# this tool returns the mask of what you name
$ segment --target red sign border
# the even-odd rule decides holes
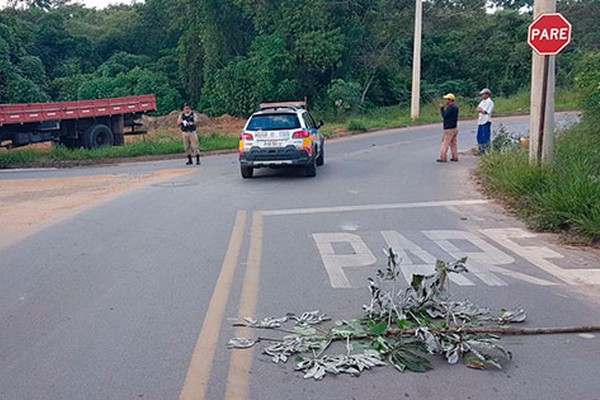
[[[546,55],[556,55],[562,51],[572,40],[572,25],[562,14],[558,13],[547,13],[539,15],[529,26],[528,29],[528,33],[527,42],[530,47],[538,54],[543,56]],[[567,41],[557,50],[553,52],[540,52],[536,47],[532,45],[530,38],[531,38],[531,30],[534,25],[541,19],[548,16],[559,16],[569,27],[569,36]]]

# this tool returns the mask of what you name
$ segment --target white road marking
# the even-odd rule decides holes
[[[381,233],[388,247],[392,248],[395,254],[397,254],[400,260],[401,270],[407,282],[412,282],[412,275],[417,274],[424,275],[434,273],[436,261],[435,257],[418,246],[396,231],[382,231]],[[462,286],[473,286],[475,283],[463,275],[451,274],[449,278],[455,283]],[[408,254],[409,252],[419,258],[424,263],[413,264]]]
[[[453,230],[432,230],[422,232],[455,259],[468,257],[467,266],[474,275],[489,286],[506,286],[507,282],[498,275],[541,286],[551,286],[557,283],[501,267],[501,265],[515,264],[515,259],[473,233]],[[564,269],[550,262],[548,258],[564,258],[561,254],[542,246],[522,246],[511,239],[530,238],[537,236],[519,228],[508,228],[504,229],[484,229],[479,232],[550,275],[569,285],[591,284],[600,286],[600,269]],[[333,233],[321,234],[317,233],[313,235],[333,287],[338,288],[351,287],[343,268],[355,268],[369,266],[376,262],[376,258],[357,234]],[[447,208],[487,204],[489,201],[481,199],[357,205],[291,209],[267,210],[262,212],[262,216],[280,216],[403,209],[443,207]],[[435,264],[431,255],[398,233],[383,230],[382,234],[390,247],[400,255],[405,278],[410,282],[412,274],[430,272]],[[347,242],[354,250],[355,254],[336,254],[332,244],[336,242]],[[466,240],[482,251],[463,251],[451,241]],[[474,285],[473,281],[463,276],[452,277],[458,285]],[[408,253],[420,258],[424,263],[412,264]],[[357,227],[343,223],[342,229],[352,231]]]
[[[478,200],[455,200],[443,201],[421,202],[404,203],[378,204],[347,206],[321,207],[317,208],[284,209],[280,210],[271,210],[263,211],[263,215],[268,216],[304,215],[306,214],[327,213],[352,212],[361,211],[382,210],[399,209],[420,208],[443,207],[477,205],[488,204],[487,200],[476,199]]]
[[[536,235],[519,228],[506,228],[504,229],[487,229],[481,230],[482,233],[511,251],[517,254],[544,271],[570,285],[589,284],[600,285],[600,269],[564,269],[547,260],[550,258],[564,258],[561,254],[542,246],[522,246],[511,239],[534,238]]]
[[[516,260],[492,246],[472,233],[463,231],[451,230],[432,230],[430,231],[423,231],[424,235],[430,239],[455,259],[468,258],[466,265],[470,272],[471,272],[484,282],[490,286],[505,286],[508,284],[491,272],[489,266],[512,264]],[[472,252],[462,251],[451,242],[451,240],[467,240],[482,251],[477,252]]]
[[[431,240],[454,259],[468,257],[467,264],[470,273],[489,286],[508,286],[507,282],[500,278],[499,275],[539,286],[552,286],[556,283],[520,272],[500,267],[502,265],[515,264],[515,259],[492,245],[472,232],[449,230],[431,230],[422,232],[424,236]],[[320,254],[331,284],[332,288],[353,288],[344,270],[346,268],[371,267],[377,260],[374,255],[360,236],[356,234],[346,233],[314,233],[313,237]],[[401,271],[407,283],[411,283],[413,274],[429,274],[433,272],[437,261],[434,256],[396,231],[381,231],[384,241],[398,255]],[[450,279],[456,284],[462,286],[472,286],[476,283],[465,275],[451,274]],[[469,242],[482,251],[464,251],[450,241],[461,240]],[[333,245],[337,244],[344,243],[349,245],[352,250],[351,254],[337,254]],[[545,247],[541,247],[541,252],[547,255],[555,254]],[[412,259],[419,259],[415,264]],[[584,270],[593,272],[599,270]],[[576,283],[581,281],[572,281]]]
[[[376,258],[364,242],[358,235],[347,233],[315,233],[313,237],[318,248],[330,280],[332,288],[350,288],[352,287],[344,271],[344,268],[355,267],[363,267],[371,265],[376,262]],[[353,249],[354,254],[336,254],[333,243],[348,243]]]
[[[357,224],[349,222],[345,222],[340,226],[342,230],[352,232],[357,231],[359,226]]]

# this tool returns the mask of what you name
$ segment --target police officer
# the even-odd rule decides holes
[[[198,114],[192,111],[188,105],[184,105],[183,110],[178,119],[177,125],[181,128],[185,153],[188,159],[186,165],[193,165],[192,156],[195,156],[196,160],[196,165],[200,165],[200,159],[199,144],[196,130],[199,119]]]

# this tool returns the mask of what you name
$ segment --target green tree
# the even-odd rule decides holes
[[[178,46],[178,51],[181,57],[181,75],[185,88],[189,91],[184,94],[194,100],[199,99],[204,86],[211,87],[218,71],[226,66],[233,60],[238,57],[247,55],[249,45],[255,35],[251,24],[242,14],[242,10],[231,0],[190,0],[182,4],[180,12],[180,22],[185,28],[185,32]]]
[[[234,115],[247,115],[253,111],[260,102],[289,100],[298,97],[298,82],[289,78],[294,64],[294,56],[286,48],[286,43],[282,35],[276,34],[265,34],[257,36],[252,44],[248,57],[242,57],[232,62],[225,68],[218,72],[206,90],[206,97],[203,104],[207,109],[206,111],[213,114],[226,113]]]
[[[21,74],[24,78],[28,79],[41,87],[46,87],[48,83],[46,74],[43,63],[38,57],[34,56],[27,55],[27,56],[22,57],[17,65],[17,67]]]
[[[361,104],[361,85],[355,82],[347,82],[341,79],[336,79],[331,82],[331,87],[326,91],[330,102],[330,106],[338,112],[342,113],[350,111],[357,111]]]
[[[125,73],[137,67],[144,67],[149,64],[150,60],[149,56],[140,55],[136,55],[124,52],[119,52],[114,54],[107,60],[98,67],[97,71],[100,75],[108,77],[114,77],[120,74]]]
[[[129,71],[119,73],[112,77],[100,73],[93,76],[82,77],[84,81],[79,80],[80,84],[77,91],[77,99],[95,99],[147,94],[155,94],[157,97],[157,113],[164,114],[180,107],[183,101],[177,90],[172,87],[167,79],[164,75],[153,72],[145,68],[136,67]],[[63,88],[69,89],[69,85],[72,81],[62,81]]]
[[[6,90],[6,96],[10,103],[32,103],[49,101],[49,97],[40,88],[40,87],[30,80],[18,75],[11,79],[8,83]]]
[[[254,89],[254,83],[251,77],[251,65],[247,58],[241,58],[231,62],[225,67],[216,72],[214,78],[208,86],[206,90],[206,94],[202,99],[202,107],[209,115],[218,115],[224,113],[237,116],[244,116],[249,114],[254,110],[258,103]]]

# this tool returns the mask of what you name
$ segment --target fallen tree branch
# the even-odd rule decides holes
[[[284,362],[294,358],[296,364],[295,369],[304,373],[304,378],[319,380],[328,374],[335,375],[345,372],[357,377],[364,370],[376,366],[391,365],[399,371],[425,372],[432,368],[427,355],[439,355],[452,365],[462,360],[467,367],[482,369],[493,367],[500,369],[513,358],[511,353],[500,344],[501,335],[581,334],[587,332],[600,332],[600,325],[549,327],[514,327],[506,324],[524,322],[527,316],[523,308],[502,309],[500,314],[493,314],[488,309],[468,301],[451,301],[447,289],[451,274],[467,272],[466,257],[452,263],[437,260],[434,273],[426,275],[413,274],[411,283],[405,290],[399,290],[397,281],[401,275],[400,266],[396,255],[391,248],[387,251],[388,261],[385,268],[377,271],[376,278],[369,278],[370,303],[363,305],[363,317],[356,319],[336,321],[327,330],[315,326],[332,319],[318,310],[298,314],[289,313],[281,317],[269,317],[259,320],[247,317],[233,325],[262,330],[267,329],[286,334],[283,340],[261,337],[253,339],[244,337],[234,338],[227,343],[229,348],[249,348],[262,341],[272,342],[263,352],[275,363]],[[346,341],[346,354],[325,354],[332,343]]]
[[[488,327],[465,327],[438,329],[430,329],[431,332],[448,334],[457,333],[486,334],[513,335],[531,335],[554,334],[577,333],[596,332],[600,332],[600,325],[592,325],[590,326],[558,327],[542,327],[520,328],[500,326]],[[385,334],[386,336],[407,335],[414,335],[418,330],[414,328],[408,329],[390,329]]]

